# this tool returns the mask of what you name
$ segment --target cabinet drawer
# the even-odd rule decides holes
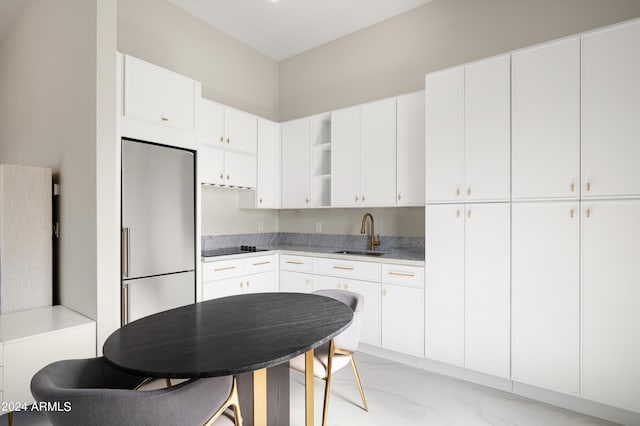
[[[290,271],[312,273],[314,269],[314,258],[305,256],[285,255],[280,255],[280,267],[282,270],[286,270]]]
[[[325,275],[352,279],[370,281],[375,281],[380,282],[381,272],[381,265],[376,263],[363,262],[337,259],[333,259],[315,258],[315,274]]]
[[[225,279],[240,276],[243,274],[243,259],[233,259],[235,260],[210,262],[203,264],[203,282]]]
[[[243,267],[243,271],[245,275],[255,274],[264,272],[275,271],[277,264],[277,255],[270,255],[266,256],[252,257],[244,259]]]
[[[424,288],[424,267],[419,267],[396,265],[382,264],[382,282],[388,284],[405,285],[415,287]]]

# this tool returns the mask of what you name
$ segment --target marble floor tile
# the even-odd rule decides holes
[[[331,386],[328,420],[328,426],[469,426],[481,425],[502,426],[578,426],[615,425],[609,422],[497,390],[421,370],[366,354],[357,353],[356,360],[370,411],[366,413],[361,407],[362,402],[350,368],[346,367],[335,374]],[[304,426],[304,377],[302,373],[291,371],[291,426]],[[50,426],[43,413],[22,412],[14,415],[14,426]],[[316,425],[320,425],[324,382],[315,379],[315,403]],[[1,416],[0,424],[6,424],[6,416]]]
[[[370,411],[363,411],[358,390],[350,368],[345,368],[336,373],[332,381],[327,426],[411,426],[415,425],[444,426],[506,425],[521,426],[541,426],[614,425],[609,422],[508,393],[429,372],[369,355],[357,353],[356,360]],[[291,375],[291,426],[304,426],[304,375],[292,370]],[[316,380],[315,388],[316,424],[320,424],[321,418],[324,381]]]

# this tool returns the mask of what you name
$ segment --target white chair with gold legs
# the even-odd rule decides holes
[[[322,422],[322,426],[326,426],[329,394],[332,374],[350,364],[362,399],[364,411],[369,411],[353,355],[357,348],[359,341],[362,324],[362,311],[365,299],[360,294],[344,290],[327,289],[315,291],[314,294],[330,297],[340,301],[351,307],[354,312],[353,322],[349,327],[327,344],[315,349],[314,354],[314,376],[325,380],[325,387]],[[290,367],[299,371],[305,372],[305,363],[304,354],[290,361]]]

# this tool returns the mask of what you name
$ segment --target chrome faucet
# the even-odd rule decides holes
[[[371,213],[366,212],[363,216],[362,220],[360,233],[365,235],[366,229],[365,230],[367,216],[369,218],[371,223],[370,226],[370,236],[369,247],[368,249],[372,251],[375,250],[375,247],[381,244],[379,240],[379,235],[377,240],[375,236],[374,225],[374,219]]]

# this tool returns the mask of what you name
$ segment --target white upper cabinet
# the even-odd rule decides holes
[[[580,191],[579,179],[580,171],[580,40],[578,36],[516,52],[512,56],[512,196],[514,200],[539,199],[578,199]]]
[[[225,137],[226,149],[257,155],[257,117],[251,114],[228,107],[225,107],[224,124],[225,122]]]
[[[466,201],[508,201],[510,196],[510,55],[505,55],[465,66],[464,107],[464,196]]]
[[[257,184],[257,160],[255,149],[257,134],[257,117],[237,111],[230,115],[229,113],[232,109],[206,99],[200,98],[199,102],[198,123],[196,132],[199,145],[198,154],[200,158],[199,163],[200,180],[204,183],[247,188],[255,188]],[[225,117],[237,115],[236,112],[243,114],[249,118],[242,123],[247,126],[247,130],[236,132],[244,135],[253,134],[253,153],[247,152],[251,150],[233,150],[238,146],[232,146],[224,135],[224,129],[229,127],[225,124]],[[242,120],[237,119],[239,124]]]
[[[282,208],[309,208],[311,200],[311,118],[303,118],[282,123]]]
[[[581,344],[581,361],[582,365],[581,390],[584,398],[635,411],[640,411],[640,337],[640,286],[638,281],[640,252],[640,201],[636,200],[620,201],[590,201],[582,203],[582,233]]]
[[[331,205],[335,207],[342,207],[355,205],[361,202],[360,197],[360,177],[361,115],[362,111],[360,106],[356,106],[331,112],[332,133],[331,186]]]
[[[395,206],[396,202],[396,98],[391,98],[362,105],[362,135],[361,158],[361,205],[366,206]]]
[[[579,374],[580,270],[580,211],[578,201],[564,201],[566,202],[518,203],[512,206],[512,380],[568,394],[578,395]]]
[[[425,106],[424,91],[397,96],[397,166],[396,170],[397,178],[397,196],[396,200],[398,206],[424,206],[425,198]]]
[[[331,121],[332,129],[332,159],[331,182],[332,206],[395,206],[396,191],[396,98],[390,98],[333,112]]]
[[[131,56],[126,55],[124,66],[124,116],[182,130],[193,131],[195,120],[196,82],[186,77]]]
[[[280,207],[280,156],[281,152],[280,147],[280,124],[265,119],[259,118],[258,123],[257,189],[255,206],[258,208],[269,208],[274,209]]]
[[[455,68],[427,75],[425,83],[425,138],[426,202],[457,202],[462,201],[463,171],[464,115],[464,67]]]
[[[508,201],[510,197],[510,60],[508,54],[483,61],[427,75],[425,84],[426,122],[426,199],[427,203],[440,202],[481,201]]]
[[[634,22],[597,31],[584,35],[582,39],[582,192],[583,198],[614,196],[640,196],[640,168],[637,163],[640,156],[640,101],[640,47],[640,22]]]

